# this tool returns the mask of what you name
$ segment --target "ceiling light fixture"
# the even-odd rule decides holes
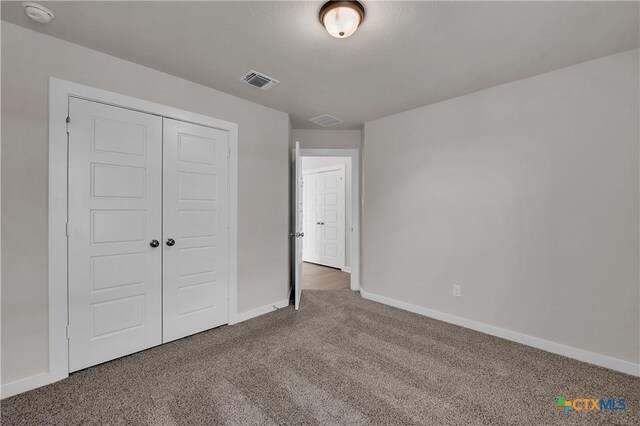
[[[47,8],[36,3],[30,2],[23,2],[22,5],[27,16],[31,19],[37,22],[45,24],[50,22],[54,18],[54,14]]]
[[[330,35],[337,38],[346,38],[352,35],[363,21],[365,16],[365,10],[361,3],[357,1],[329,1],[321,7],[319,14],[320,21],[324,26]]]

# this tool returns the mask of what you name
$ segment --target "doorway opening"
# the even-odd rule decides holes
[[[302,149],[296,148],[295,209],[295,227],[296,253],[294,265],[296,280],[296,308],[299,303],[301,290],[329,290],[350,289],[356,291],[360,290],[359,266],[359,149]]]
[[[334,290],[350,288],[350,280],[351,214],[352,210],[351,195],[351,158],[327,156],[323,157],[311,156],[302,156],[303,194],[303,230],[304,234],[303,249],[302,289]]]

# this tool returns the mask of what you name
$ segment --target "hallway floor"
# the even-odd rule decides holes
[[[303,262],[302,273],[302,289],[319,290],[333,290],[350,289],[350,274],[338,269],[307,262]]]

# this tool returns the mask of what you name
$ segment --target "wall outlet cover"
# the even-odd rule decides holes
[[[453,296],[457,297],[461,297],[461,286],[459,285],[453,285]]]

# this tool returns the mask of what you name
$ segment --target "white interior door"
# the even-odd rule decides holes
[[[302,288],[301,275],[302,266],[303,242],[304,233],[303,226],[303,188],[302,165],[299,142],[296,142],[295,151],[295,180],[294,203],[296,211],[295,216],[294,238],[295,254],[294,270],[295,292],[295,301],[294,306],[297,311],[300,305]]]
[[[336,268],[343,268],[345,264],[345,174],[344,166],[333,169],[310,170],[304,172],[305,216],[305,227],[304,231],[310,238],[306,241],[304,251],[304,260]]]
[[[169,341],[225,324],[228,320],[228,184],[227,180],[228,154],[228,132],[164,118],[164,173],[163,267],[164,271],[163,310],[163,342]]]
[[[162,247],[153,241],[161,241],[162,223],[162,121],[160,117],[79,99],[71,98],[69,102],[69,113],[71,120],[69,135],[68,283],[69,287],[69,371],[75,371],[162,343],[162,280],[161,273]]]

